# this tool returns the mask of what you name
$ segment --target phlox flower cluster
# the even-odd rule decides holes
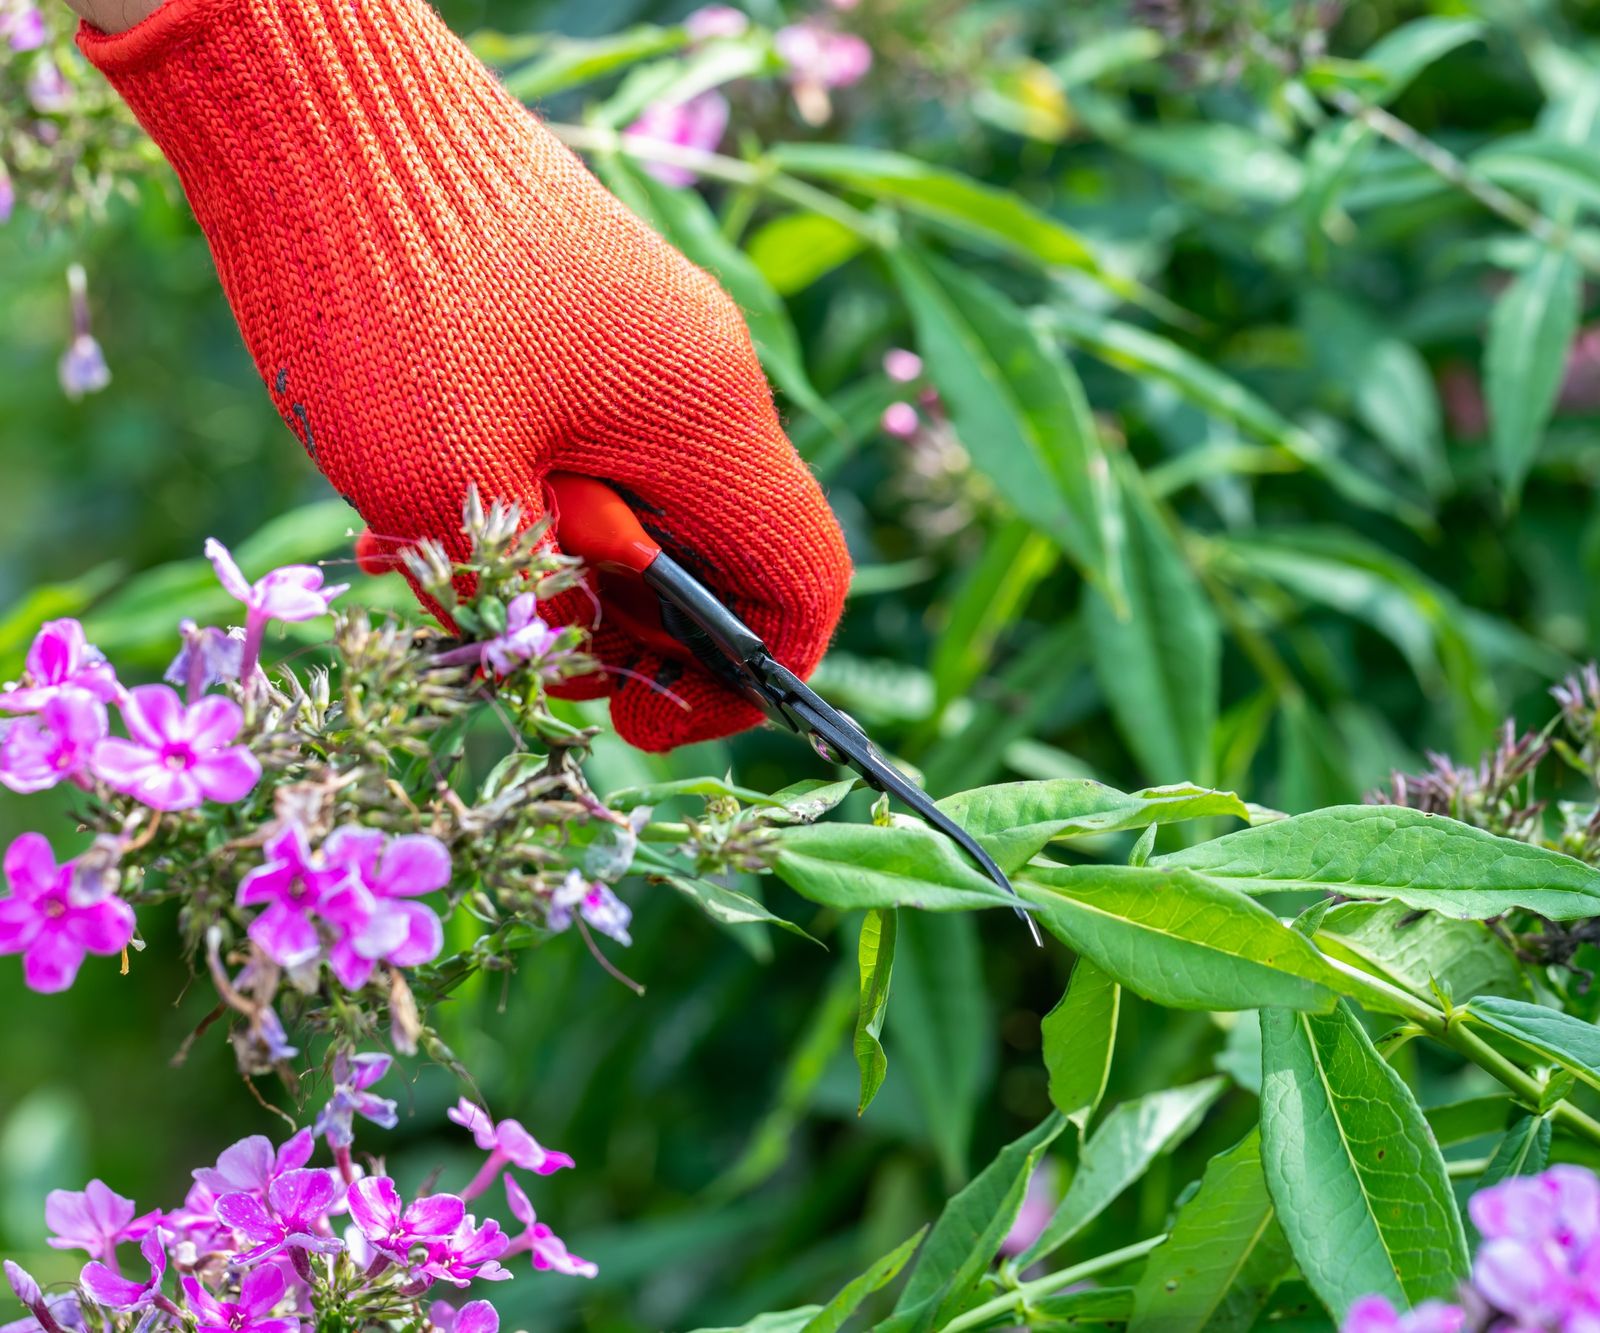
[[[568,1155],[545,1149],[516,1121],[494,1122],[484,1109],[464,1099],[450,1117],[470,1130],[488,1158],[470,1184],[458,1193],[430,1191],[405,1198],[390,1175],[361,1173],[350,1161],[348,1132],[353,1114],[393,1125],[393,1104],[365,1091],[389,1069],[387,1056],[340,1054],[334,1096],[313,1128],[302,1128],[276,1147],[265,1136],[249,1136],[226,1149],[212,1166],[198,1168],[181,1206],[144,1212],[97,1179],[81,1191],[54,1190],[45,1201],[49,1246],[89,1256],[73,1291],[46,1295],[31,1275],[12,1262],[4,1265],[8,1282],[28,1314],[2,1327],[9,1333],[118,1333],[193,1326],[197,1333],[307,1333],[317,1327],[391,1327],[451,1333],[497,1333],[500,1318],[491,1302],[478,1298],[459,1305],[453,1293],[515,1277],[523,1254],[533,1270],[592,1279],[597,1265],[574,1255],[548,1225],[539,1221],[527,1194],[508,1168],[519,1167],[543,1175],[574,1164]],[[497,1179],[503,1184],[512,1230],[472,1209]],[[333,1168],[312,1165],[319,1133],[335,1146]],[[125,1270],[125,1252],[135,1246],[139,1259]],[[438,1288],[454,1289],[450,1300],[434,1299]]]
[[[1356,1302],[1345,1316],[1341,1333],[1575,1333],[1591,1333],[1600,1328],[1600,1178],[1585,1168],[1561,1164],[1535,1176],[1510,1178],[1477,1193],[1468,1204],[1471,1218],[1482,1239],[1470,1276],[1456,1303],[1430,1301],[1402,1314],[1383,1296],[1371,1295]]]

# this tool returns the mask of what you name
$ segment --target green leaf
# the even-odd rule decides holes
[[[1088,779],[1053,779],[995,785],[959,793],[938,801],[938,806],[972,834],[1007,873],[1020,869],[1052,841],[1218,816],[1248,820],[1248,810],[1235,794],[1187,784],[1148,788],[1129,794]]]
[[[1477,1097],[1426,1108],[1424,1113],[1436,1140],[1442,1146],[1451,1146],[1505,1131],[1516,1107],[1509,1095],[1504,1093]]]
[[[1263,1076],[1261,1126],[1265,1171],[1278,1216],[1300,1268],[1319,1298],[1340,1318],[1361,1295],[1375,1292],[1403,1305],[1451,1294],[1470,1266],[1461,1219],[1438,1145],[1404,1080],[1380,1057],[1351,1009],[1343,1004],[1327,1016],[1270,1009],[1262,1014]]]
[[[1050,307],[1046,318],[1055,330],[1102,361],[1141,380],[1155,380],[1169,385],[1194,406],[1282,450],[1285,457],[1320,474],[1345,498],[1362,507],[1394,515],[1415,526],[1427,526],[1431,521],[1426,513],[1392,486],[1359,472],[1332,453],[1323,443],[1231,377],[1165,337],[1086,309],[1057,303]]]
[[[995,906],[1013,907],[1016,901],[982,871],[947,837],[923,826],[903,822],[887,827],[841,823],[800,825],[779,830],[775,873],[800,894],[824,905],[846,910],[907,906],[932,911],[956,911]]]
[[[978,1101],[991,1073],[989,1005],[983,981],[982,962],[974,923],[969,916],[908,913],[898,923],[895,958],[896,1022],[889,1034],[892,1051],[915,1091],[947,1181],[952,1188],[966,1179],[970,1142]]]
[[[1467,1013],[1474,1019],[1502,1034],[1510,1037],[1562,1066],[1590,1086],[1600,1089],[1600,1027],[1569,1014],[1539,1005],[1497,996],[1475,997],[1467,1006]]]
[[[1081,1327],[1086,1324],[1122,1325],[1133,1315],[1133,1287],[1101,1287],[1054,1293],[1028,1302],[1029,1328],[1035,1330]]]
[[[741,1325],[698,1329],[694,1333],[802,1333],[812,1320],[820,1316],[823,1308],[815,1304],[784,1311],[762,1314]]]
[[[1189,777],[1205,781],[1211,769],[1211,735],[1218,709],[1221,638],[1214,611],[1165,519],[1145,493],[1131,466],[1120,469],[1127,514],[1127,543],[1122,560],[1128,613],[1124,614],[1097,588],[1086,596],[1086,613],[1096,674],[1118,728],[1147,777],[1170,782]]]
[[[21,675],[27,652],[42,623],[59,618],[79,616],[99,597],[115,584],[122,575],[122,567],[114,562],[97,567],[78,579],[36,587],[0,617],[0,681],[16,679]]]
[[[1064,996],[1041,1022],[1043,1058],[1048,1075],[1049,1097],[1056,1108],[1083,1134],[1106,1090],[1115,1050],[1122,988],[1085,956],[1076,961]]]
[[[771,912],[755,898],[713,881],[677,875],[665,875],[666,882],[714,921],[726,926],[754,924],[772,925],[813,943],[820,944],[811,934],[796,924]]]
[[[888,151],[837,144],[814,143],[776,145],[768,155],[780,170],[825,179],[950,227],[972,241],[1050,268],[1069,268],[1089,273],[1123,296],[1138,295],[1137,284],[1111,274],[1086,237],[1056,219],[1031,207],[1015,192],[997,188],[906,155]]]
[[[1212,880],[1251,894],[1288,890],[1321,890],[1349,897],[1391,899],[1460,919],[1488,919],[1521,907],[1555,921],[1600,915],[1600,872],[1571,857],[1491,834],[1448,818],[1394,806],[1336,806],[1232,833],[1210,842],[1153,858],[1153,865],[1199,871]]]
[[[606,796],[606,804],[614,810],[627,811],[643,806],[654,806],[678,797],[731,798],[744,804],[765,807],[778,807],[783,803],[775,796],[739,786],[725,779],[707,776],[661,781],[640,786],[621,788]]]
[[[924,360],[975,466],[986,475],[1014,511],[1063,550],[1088,577],[1115,594],[1121,583],[1108,539],[1117,521],[1105,456],[1080,383],[1068,363],[1005,296],[976,277],[928,260],[904,244],[889,254],[896,281],[910,308]]]
[[[1358,91],[1365,101],[1381,105],[1394,100],[1429,66],[1459,47],[1478,38],[1485,29],[1480,20],[1434,16],[1425,16],[1403,24],[1388,32],[1361,57],[1360,65],[1376,77]]]
[[[1554,1125],[1548,1116],[1529,1113],[1521,1116],[1505,1134],[1477,1185],[1479,1191],[1513,1176],[1537,1174],[1543,1170],[1548,1160]]]
[[[854,1049],[861,1080],[858,1114],[862,1114],[875,1097],[885,1078],[887,1061],[880,1039],[890,991],[898,921],[898,911],[869,910],[863,919],[858,942],[859,1004],[854,1037]]]
[[[1115,136],[1114,145],[1161,173],[1243,205],[1271,207],[1286,204],[1298,196],[1305,182],[1301,161],[1270,140],[1242,126],[1219,121],[1194,122],[1161,126],[1142,126]]]
[[[944,1323],[990,1265],[1018,1216],[1028,1183],[1045,1152],[1066,1124],[1063,1118],[1053,1113],[1027,1134],[1007,1145],[971,1183],[951,1198],[931,1230],[897,1304],[893,1318],[876,1326],[884,1333],[910,1333]]]
[[[1278,1222],[1262,1169],[1260,1129],[1256,1129],[1233,1148],[1211,1159],[1197,1191],[1180,1209],[1166,1242],[1153,1253],[1135,1290],[1129,1333],[1239,1333],[1250,1329],[1293,1260]]]
[[[788,817],[800,823],[811,823],[835,808],[861,785],[861,780],[853,775],[843,779],[803,779],[771,794],[770,799],[783,809]],[[768,818],[779,818],[775,810]]]
[[[1178,1008],[1212,1010],[1251,1009],[1266,1005],[1326,1010],[1344,981],[1304,938],[1245,896],[1193,873],[1152,868],[1089,865],[1034,868],[1018,883],[1019,893],[1037,906],[1039,922],[1127,988],[1159,1004]]]
[[[799,406],[837,428],[838,417],[816,390],[808,374],[799,340],[783,301],[749,257],[727,239],[705,200],[695,190],[670,187],[620,156],[608,163],[608,171],[632,175],[634,186],[649,202],[655,224],[669,241],[718,280],[744,313],[760,359],[780,388]]]
[[[1471,158],[1472,169],[1497,184],[1566,202],[1593,211],[1600,211],[1600,170],[1590,146],[1539,133],[1499,137]],[[1560,252],[1545,250],[1547,256]]]
[[[780,296],[789,297],[803,291],[827,274],[857,256],[867,244],[862,236],[836,220],[817,213],[797,212],[782,215],[763,224],[752,233],[746,243],[746,251],[751,261]]]
[[[1497,300],[1490,321],[1485,353],[1485,386],[1493,449],[1505,496],[1514,503],[1534,462],[1559,393],[1569,347],[1576,331],[1581,307],[1582,272],[1576,260],[1566,253],[1544,248]]]
[[[1336,905],[1324,916],[1315,938],[1324,951],[1357,963],[1371,965],[1383,975],[1418,994],[1426,995],[1436,986],[1460,1002],[1480,993],[1526,995],[1530,986],[1516,958],[1504,940],[1478,921],[1465,921],[1428,913],[1420,915],[1402,903],[1353,902]]]
[[[651,104],[680,105],[704,93],[734,81],[777,69],[777,62],[766,39],[757,32],[742,37],[717,39],[697,44],[686,56],[678,56],[633,69],[613,95],[590,110],[589,123],[619,129],[631,123]]]
[[[804,1326],[802,1333],[838,1333],[868,1296],[886,1286],[896,1278],[927,1233],[925,1226],[890,1252],[879,1259],[846,1286]]]
[[[637,62],[681,49],[688,43],[688,35],[682,28],[638,25],[613,35],[595,39],[561,38],[550,40],[537,59],[503,76],[502,82],[511,95],[525,101],[536,100],[611,75]]]
[[[1225,1078],[1213,1077],[1189,1085],[1163,1090],[1115,1106],[1083,1146],[1077,1171],[1063,1199],[1038,1239],[1014,1263],[1019,1271],[1052,1254],[1096,1218],[1149,1169],[1152,1162],[1184,1141],[1198,1126],[1207,1111],[1228,1086]]]

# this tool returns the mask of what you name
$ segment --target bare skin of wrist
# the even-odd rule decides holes
[[[160,7],[164,0],[66,0],[72,9],[91,24],[107,34],[117,34],[129,30]]]

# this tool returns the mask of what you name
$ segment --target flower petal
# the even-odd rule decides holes
[[[96,1261],[86,1265],[80,1276],[80,1283],[94,1301],[101,1305],[120,1310],[130,1309],[142,1301],[149,1292],[149,1284],[139,1282],[123,1277]]]
[[[286,1284],[282,1271],[275,1266],[264,1266],[253,1270],[244,1277],[241,1284],[240,1304],[250,1315],[260,1315],[269,1312],[283,1296]],[[257,1323],[257,1329],[265,1326]]]
[[[358,1181],[349,1189],[348,1200],[350,1215],[362,1232],[370,1239],[383,1239],[399,1224],[401,1213],[401,1200],[393,1180],[388,1177],[367,1177]]]
[[[262,775],[262,768],[255,756],[243,746],[236,746],[205,757],[195,764],[191,771],[192,777],[206,798],[220,804],[232,804],[240,800],[255,788]]]
[[[129,691],[121,706],[122,717],[132,739],[158,751],[171,739],[180,739],[186,736],[187,710],[177,692],[165,684],[150,684],[136,687]]]
[[[29,988],[39,993],[58,993],[70,988],[84,959],[85,950],[64,931],[47,929],[35,937],[24,954],[24,979]]]
[[[283,1229],[279,1222],[269,1213],[264,1203],[253,1194],[241,1192],[225,1194],[217,1200],[215,1211],[218,1218],[230,1227],[253,1241],[262,1242],[275,1241],[281,1237]]]
[[[485,1300],[476,1300],[465,1304],[456,1316],[453,1333],[498,1333],[500,1322],[499,1315],[491,1303]]]
[[[230,744],[236,737],[243,724],[243,711],[235,701],[223,695],[212,695],[201,699],[186,711],[185,727],[188,738],[197,751],[220,749]]]
[[[158,752],[138,742],[116,738],[109,738],[98,743],[92,753],[91,766],[95,774],[115,790],[129,792],[136,788],[150,769],[159,763]]]
[[[248,929],[249,937],[280,967],[292,968],[311,961],[318,955],[321,945],[315,926],[305,913],[276,903],[253,920]]]
[[[376,881],[373,886],[379,893],[393,897],[412,897],[436,891],[446,886],[451,878],[451,858],[443,843],[430,835],[404,835],[392,840],[384,852]]]
[[[59,875],[51,845],[45,836],[36,832],[29,832],[21,835],[12,842],[6,852],[3,865],[5,877],[18,899],[30,900],[40,897],[55,887]]]
[[[450,1236],[465,1220],[465,1202],[457,1196],[449,1194],[439,1194],[416,1200],[404,1212],[403,1223],[414,1236],[425,1239],[437,1239]]]
[[[131,941],[135,927],[135,917],[131,905],[118,898],[108,898],[91,906],[71,909],[63,920],[65,931],[83,950],[102,955],[119,954]]]
[[[531,1227],[536,1223],[536,1214],[529,1198],[520,1185],[509,1172],[503,1176],[510,1212],[526,1226]]]
[[[273,1174],[274,1154],[270,1141],[265,1135],[252,1135],[238,1141],[222,1151],[214,1168],[199,1168],[192,1172],[194,1180],[220,1194],[238,1192],[265,1192]]]
[[[378,864],[386,838],[382,831],[354,825],[344,825],[334,831],[323,844],[323,854],[326,864],[355,869],[363,880],[369,882],[376,878]]]
[[[250,601],[251,588],[228,549],[214,538],[208,538],[204,547],[204,554],[212,564],[220,583],[229,594],[248,605]]]
[[[415,967],[433,961],[442,952],[444,941],[442,924],[437,914],[429,907],[419,903],[404,902],[391,905],[391,910],[405,919],[406,931],[404,939],[385,954],[387,961],[399,967]]]

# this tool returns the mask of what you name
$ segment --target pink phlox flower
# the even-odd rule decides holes
[[[363,1053],[352,1056],[341,1050],[335,1058],[333,1073],[334,1094],[321,1110],[313,1127],[314,1134],[324,1137],[334,1149],[349,1147],[354,1139],[354,1118],[358,1115],[382,1128],[392,1128],[398,1123],[397,1106],[393,1100],[380,1097],[366,1090],[386,1075],[392,1063],[392,1057],[384,1053]]]
[[[207,690],[224,681],[239,679],[243,669],[244,632],[230,632],[214,627],[199,627],[193,620],[183,620],[180,625],[183,646],[168,668],[163,679],[175,687],[185,690],[191,703]]]
[[[3,1266],[7,1281],[18,1299],[30,1312],[29,1316],[0,1325],[0,1333],[82,1333],[87,1327],[77,1289],[46,1298],[34,1277],[12,1261],[6,1259]]]
[[[0,163],[0,225],[3,225],[10,220],[14,209],[16,200],[15,187],[3,163]],[[0,1326],[0,1330],[4,1330],[7,1326]]]
[[[13,0],[11,4],[0,6],[0,35],[9,45],[12,51],[19,53],[35,50],[44,45],[49,37],[42,12],[31,0]]]
[[[189,1269],[198,1266],[202,1256],[232,1249],[232,1232],[216,1215],[217,1194],[209,1188],[196,1182],[190,1185],[182,1206],[164,1213],[159,1225],[168,1235],[173,1258],[179,1267]]]
[[[860,81],[870,70],[872,63],[871,47],[861,38],[853,34],[841,32],[814,21],[806,21],[781,28],[774,35],[774,49],[788,67],[793,82],[810,84],[825,89],[842,88]]]
[[[547,1225],[538,1221],[530,1199],[509,1173],[505,1178],[508,1203],[513,1215],[526,1226],[523,1234],[512,1240],[507,1254],[529,1253],[535,1270],[555,1272],[570,1276],[593,1278],[598,1275],[598,1265],[570,1253],[565,1244]]]
[[[314,1152],[315,1140],[310,1129],[301,1129],[275,1150],[269,1139],[261,1135],[248,1136],[222,1151],[214,1167],[196,1168],[192,1173],[195,1182],[219,1197],[231,1193],[250,1193],[265,1201],[272,1183],[284,1174],[304,1167]]]
[[[297,565],[278,568],[252,583],[246,579],[228,549],[213,537],[205,543],[204,551],[225,590],[245,605],[246,611],[245,635],[240,668],[242,678],[251,679],[257,666],[266,626],[272,620],[288,623],[304,622],[326,614],[332,601],[348,589],[349,584],[326,586],[323,571],[315,566]]]
[[[447,1194],[425,1196],[405,1206],[393,1181],[390,1177],[372,1177],[358,1181],[349,1191],[349,1206],[351,1218],[374,1251],[401,1265],[410,1265],[412,1250],[419,1245],[429,1247],[444,1241],[456,1232],[466,1218],[465,1203],[458,1196]]]
[[[574,1167],[574,1160],[566,1153],[544,1148],[517,1120],[509,1119],[495,1123],[483,1109],[462,1097],[456,1107],[447,1111],[447,1118],[471,1131],[478,1148],[491,1154],[491,1162],[479,1174],[490,1179],[506,1164],[513,1164],[540,1175],[549,1175],[560,1169]]]
[[[507,622],[505,632],[481,643],[483,668],[499,676],[506,676],[522,663],[538,661],[550,653],[560,638],[561,630],[548,625],[537,612],[537,600],[532,593],[524,593],[513,599],[506,607]]]
[[[129,1311],[142,1309],[154,1303],[161,1294],[161,1285],[167,1269],[167,1255],[161,1232],[155,1228],[145,1235],[140,1244],[140,1250],[149,1267],[149,1277],[143,1282],[125,1277],[99,1261],[92,1261],[85,1266],[80,1277],[80,1285],[96,1303],[114,1310]]]
[[[1600,1179],[1591,1171],[1577,1166],[1557,1165],[1536,1176],[1514,1176],[1472,1196],[1468,1211],[1480,1234],[1487,1239],[1550,1240],[1569,1253],[1583,1254],[1600,1238]]]
[[[487,1300],[476,1300],[468,1303],[457,1310],[445,1301],[432,1302],[428,1310],[428,1323],[440,1333],[497,1333],[499,1326],[498,1312]]]
[[[301,1333],[301,1320],[293,1317],[272,1317],[272,1312],[283,1298],[287,1285],[284,1273],[275,1265],[261,1265],[245,1273],[237,1302],[221,1301],[210,1294],[194,1276],[184,1276],[181,1281],[189,1310],[196,1320],[196,1333]]]
[[[1369,1295],[1359,1299],[1351,1305],[1341,1326],[1341,1333],[1458,1333],[1465,1323],[1466,1313],[1461,1307],[1428,1300],[1405,1314],[1397,1312],[1388,1300],[1380,1295]]]
[[[207,800],[229,805],[242,799],[255,787],[262,774],[260,763],[246,746],[233,744],[245,720],[238,704],[222,696],[206,697],[189,707],[166,685],[146,685],[131,690],[120,706],[130,739],[108,738],[96,747],[93,764],[95,774],[113,788],[157,810],[173,812],[195,808]]]
[[[888,378],[898,383],[910,383],[921,377],[924,368],[922,359],[915,352],[902,348],[893,348],[884,356],[883,367]]]
[[[82,691],[105,703],[115,702],[122,692],[111,667],[99,650],[87,642],[82,626],[77,620],[68,618],[43,623],[33,641],[26,659],[24,674],[20,682],[0,692],[0,711],[18,713],[39,711],[51,699],[68,690]]]
[[[624,130],[624,138],[705,152],[713,152],[722,141],[730,119],[730,105],[723,95],[713,90],[701,93],[680,103],[656,102],[647,105],[638,118]],[[679,164],[645,160],[641,164],[644,170],[666,185],[681,188],[692,186],[698,178],[694,171]]]
[[[56,1249],[84,1249],[95,1259],[114,1265],[117,1244],[141,1240],[160,1223],[161,1214],[157,1210],[137,1217],[133,1201],[117,1194],[96,1178],[82,1191],[53,1190],[46,1196],[45,1213],[46,1223],[55,1234],[47,1238],[47,1244]]]
[[[347,875],[345,868],[328,866],[323,858],[312,856],[303,827],[286,824],[265,844],[265,863],[246,874],[240,883],[235,902],[242,907],[266,905],[266,909],[252,920],[248,929],[249,938],[272,960],[284,968],[296,968],[317,958],[323,946],[313,917]]]
[[[749,28],[749,21],[746,15],[738,9],[728,5],[708,5],[692,11],[683,21],[683,25],[692,42],[703,42],[716,39],[736,38],[743,35]]]
[[[34,109],[42,115],[61,114],[71,109],[74,99],[72,87],[59,65],[50,58],[36,58],[26,82],[27,95]]]
[[[98,744],[107,737],[109,729],[105,705],[95,697],[80,690],[64,690],[46,702],[40,711],[13,722],[0,738],[0,783],[21,794],[46,790],[69,780],[86,789],[91,786],[88,774]]]
[[[1053,1159],[1046,1158],[1040,1161],[1029,1180],[1023,1200],[1013,1225],[1001,1243],[1000,1253],[1010,1257],[1029,1249],[1042,1233],[1053,1215],[1060,1198],[1059,1167]]]
[[[1473,1267],[1475,1289],[1494,1307],[1529,1327],[1577,1326],[1575,1322],[1600,1321],[1600,1179],[1587,1169],[1562,1164],[1533,1177],[1513,1177],[1476,1194],[1469,1203],[1470,1216],[1484,1239]]]
[[[463,1288],[475,1281],[508,1281],[513,1275],[497,1261],[509,1251],[511,1241],[495,1220],[489,1219],[480,1226],[469,1213],[450,1236],[431,1245],[420,1271],[428,1278],[441,1280]]]
[[[910,439],[916,435],[921,426],[921,419],[915,407],[908,402],[897,402],[889,405],[884,411],[880,420],[880,427],[884,434],[895,439]]]
[[[617,897],[610,887],[599,881],[590,881],[574,868],[552,894],[547,908],[546,923],[551,930],[561,932],[570,927],[573,918],[572,909],[576,907],[584,920],[594,929],[626,946],[631,945],[631,909]]]
[[[73,337],[57,363],[58,381],[65,396],[71,401],[77,401],[84,397],[104,390],[111,382],[111,373],[101,345],[91,333],[82,330]],[[52,109],[65,110],[71,105],[71,93],[57,67],[50,65],[30,80],[30,96],[38,107],[41,97],[55,104]]]
[[[115,956],[131,942],[135,924],[132,907],[109,891],[79,882],[74,861],[57,866],[48,840],[36,832],[20,835],[6,851],[2,869],[12,892],[0,900],[0,954],[22,953],[25,983],[40,993],[58,993],[70,987],[87,953]]]
[[[327,1218],[339,1197],[340,1189],[330,1171],[304,1168],[285,1172],[272,1181],[265,1201],[253,1193],[237,1192],[224,1195],[217,1200],[217,1217],[255,1245],[237,1257],[242,1262],[258,1262],[291,1248],[326,1254],[342,1249],[342,1243],[327,1233]]]
[[[343,929],[343,934],[330,952],[330,965],[343,986],[354,991],[367,983],[378,959],[397,966],[411,967],[432,961],[443,950],[443,926],[433,908],[407,900],[445,888],[451,877],[451,857],[442,842],[428,835],[407,835],[390,839],[378,831],[347,825],[335,831],[323,846],[326,865],[348,872],[342,884],[323,905],[323,915]]]

